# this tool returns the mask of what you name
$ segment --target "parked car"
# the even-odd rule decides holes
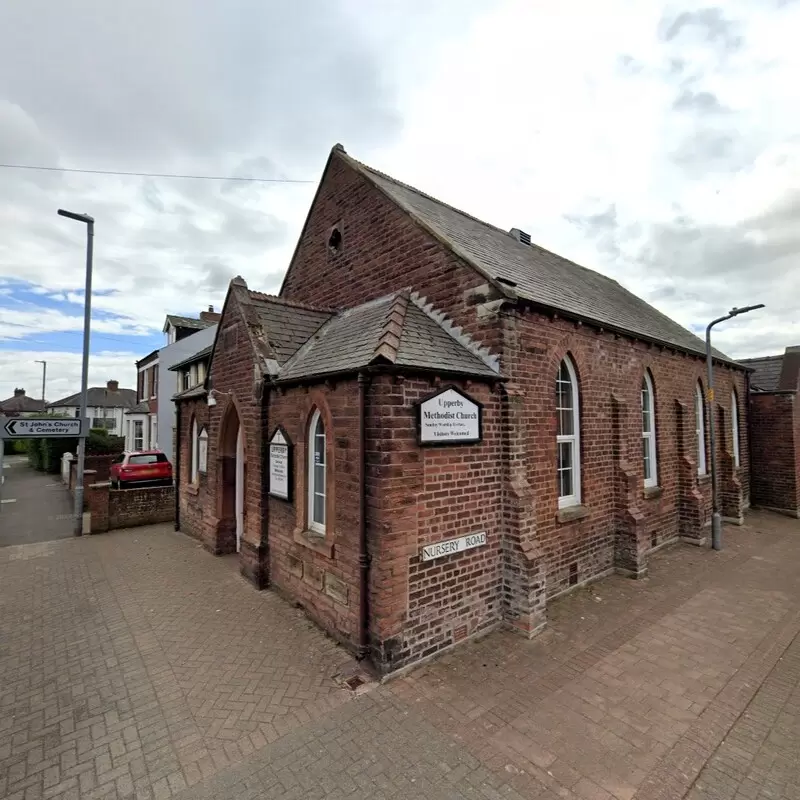
[[[113,487],[118,489],[127,488],[133,485],[171,485],[173,481],[172,466],[165,453],[157,450],[148,450],[122,453],[112,464],[110,468],[110,479]]]

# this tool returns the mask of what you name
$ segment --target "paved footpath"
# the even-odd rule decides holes
[[[94,798],[209,800],[288,798],[546,800],[732,800],[800,797],[800,525],[799,521],[754,512],[743,529],[725,528],[725,548],[720,554],[677,545],[652,558],[650,579],[637,582],[615,576],[568,596],[551,606],[549,630],[531,643],[503,631],[467,644],[404,676],[352,692],[342,680],[358,667],[295,609],[270,592],[256,592],[238,576],[234,560],[209,556],[195,543],[164,525],[83,538],[0,548],[0,797],[12,800]]]

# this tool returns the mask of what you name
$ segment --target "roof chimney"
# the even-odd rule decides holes
[[[109,380],[107,383],[107,390],[113,392],[117,392],[119,389],[119,384],[117,380]]]
[[[791,346],[786,348],[782,362],[782,366],[778,386],[778,390],[786,390],[797,391],[800,385],[800,346]]]
[[[218,322],[221,318],[221,314],[214,311],[214,305],[209,305],[207,311],[201,311],[199,316],[201,320],[209,322]]]
[[[529,233],[525,232],[520,229],[516,228],[512,228],[509,233],[510,235],[518,241],[526,245],[531,245],[531,237]]]
[[[14,391],[14,397],[26,396],[25,395],[25,389],[23,388],[15,388]]]

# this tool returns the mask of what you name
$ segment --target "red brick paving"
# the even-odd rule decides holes
[[[237,575],[234,563],[209,556],[193,542],[165,526],[0,549],[0,798],[204,798],[289,797],[516,798],[740,800],[759,797],[797,798],[800,739],[800,584],[795,575],[800,555],[800,522],[754,512],[743,529],[727,528],[721,554],[680,545],[655,555],[646,582],[613,577],[566,597],[551,607],[549,631],[530,643],[504,631],[467,644],[356,699],[333,676],[354,662],[297,611],[269,592],[257,593]]]

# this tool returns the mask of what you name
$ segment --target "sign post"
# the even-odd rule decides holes
[[[3,472],[4,466],[4,441],[10,439],[61,438],[77,438],[84,440],[88,433],[87,420],[76,418],[42,417],[20,417],[8,418],[0,415],[0,511],[2,507],[2,496],[5,477]]]

